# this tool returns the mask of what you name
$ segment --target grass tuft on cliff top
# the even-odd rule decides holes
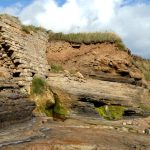
[[[22,25],[22,31],[23,31],[28,34],[30,34],[32,32],[38,33],[36,32],[41,31],[45,32],[47,30],[41,27],[37,27],[33,25]]]
[[[124,50],[126,50],[126,48],[121,39],[118,35],[112,32],[101,32],[85,33],[71,33],[67,34],[61,33],[57,33],[49,32],[49,41],[57,40],[64,41],[72,43],[80,44],[85,43],[83,44],[88,44],[105,43],[113,43],[121,49]]]
[[[47,32],[49,36],[49,41],[65,41],[71,43],[80,44],[85,43],[83,44],[88,44],[105,43],[112,43],[116,44],[117,47],[122,50],[126,50],[126,48],[123,42],[120,37],[116,34],[112,32],[93,32],[73,33],[65,34],[61,32],[59,33],[55,33],[50,30],[48,32],[47,30],[41,27],[37,27],[32,25],[22,25],[22,31],[23,31],[28,34],[32,33],[30,32],[35,32],[35,33],[39,31]]]

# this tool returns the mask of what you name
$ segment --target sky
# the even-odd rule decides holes
[[[120,36],[127,47],[131,50],[133,54],[139,55],[145,58],[150,58],[150,0],[0,0],[0,13],[7,13],[19,17],[23,24],[32,24],[37,26],[41,26],[49,30],[53,30],[55,32],[62,32],[66,33],[75,32],[100,32],[111,31],[116,33]]]

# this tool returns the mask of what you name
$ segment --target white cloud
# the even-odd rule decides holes
[[[150,4],[148,3],[139,3],[130,5],[126,5],[122,6],[125,0],[68,0],[62,7],[58,6],[55,0],[34,0],[33,3],[25,7],[21,11],[20,7],[15,7],[16,11],[11,12],[12,8],[3,9],[3,11],[8,12],[13,15],[15,14],[19,16],[23,23],[28,24],[32,24],[42,26],[48,29],[50,29],[56,32],[70,32],[93,31],[109,31],[109,30],[117,32],[122,38],[126,45],[131,49],[133,53],[138,54],[145,57],[150,58],[150,41],[149,43],[150,35]],[[0,11],[2,10],[0,7]]]

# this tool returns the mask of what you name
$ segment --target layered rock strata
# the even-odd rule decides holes
[[[64,76],[60,74],[60,75],[51,74],[48,81],[52,88],[54,92],[56,92],[58,95],[63,104],[70,109],[72,113],[78,114],[82,115],[83,114],[87,116],[97,117],[96,111],[95,108],[107,105],[116,106],[122,106],[126,108],[125,111],[124,115],[130,116],[134,115],[139,116],[146,116],[150,114],[150,112],[145,110],[144,110],[142,106],[149,106],[150,104],[149,89],[142,87],[125,83],[121,83],[105,81],[92,79],[87,79],[83,82],[81,82],[75,78],[71,78],[65,77]],[[62,92],[59,91],[61,90]]]
[[[28,93],[30,89],[30,86],[33,76],[36,75],[44,77],[47,77],[49,67],[46,58],[46,49],[47,37],[46,33],[42,32],[32,32],[28,34],[22,30],[22,26],[20,22],[17,18],[6,15],[0,15],[0,125],[4,124],[8,122],[23,120],[31,116],[32,115],[32,111],[35,107],[33,102],[30,101]]]
[[[23,87],[24,89],[28,90],[29,85],[31,80],[34,75],[38,75],[43,77],[47,77],[49,68],[46,57],[46,52],[47,40],[48,38],[46,33],[38,31],[36,33],[34,32],[30,32],[32,33],[28,34],[22,30],[22,26],[20,22],[17,18],[6,15],[1,15],[0,18],[0,46],[1,50],[0,53],[0,57],[3,61],[3,62],[2,66],[6,67],[13,78],[15,78],[18,80],[17,83],[18,85]]]
[[[139,85],[140,86],[146,86],[143,80],[143,76],[141,72],[138,67],[134,65],[134,61],[131,56],[129,52],[127,51],[120,50],[115,44],[107,43],[88,44],[79,44],[78,46],[64,41],[50,41],[47,48],[47,56],[49,64],[56,65],[62,65],[63,68],[70,71],[71,72],[75,72],[80,71],[83,75],[98,79],[103,80],[114,82],[120,82]]]
[[[27,94],[23,94],[20,90],[19,86],[16,83],[15,85],[15,80],[8,80],[0,78],[0,127],[2,127],[7,124],[11,124],[11,123],[20,121],[21,120],[25,120],[31,117],[32,116],[32,112],[35,107],[34,101],[33,103],[29,98]]]

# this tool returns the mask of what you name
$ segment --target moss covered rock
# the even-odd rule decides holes
[[[121,106],[110,106],[106,105],[101,107],[96,108],[97,112],[98,110],[99,115],[108,120],[116,120],[121,119],[124,113],[125,107]]]
[[[36,105],[36,109],[34,111],[37,115],[44,114],[48,116],[52,116],[52,112],[50,108],[49,110],[50,107],[54,106],[55,102],[55,97],[54,99],[53,93],[49,86],[44,79],[37,77],[33,79],[31,87],[31,91],[30,95],[31,99],[33,99],[35,101]]]

